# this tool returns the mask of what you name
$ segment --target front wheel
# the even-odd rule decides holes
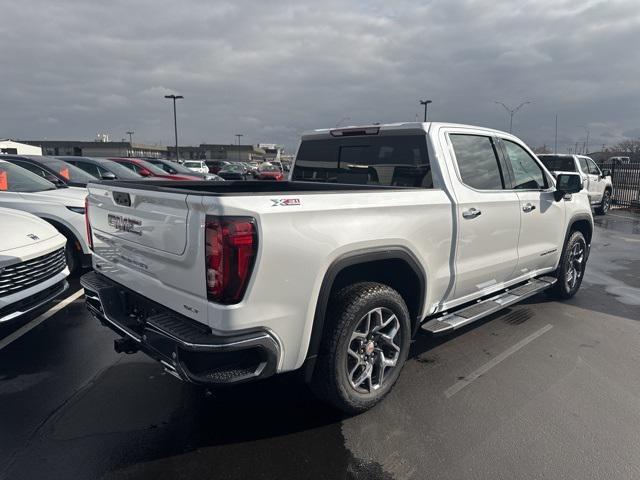
[[[603,195],[600,205],[594,209],[596,214],[599,215],[607,215],[605,214],[609,211],[611,204],[611,192],[608,190],[606,190]]]
[[[579,289],[584,276],[588,254],[588,246],[585,237],[581,231],[574,231],[570,235],[564,247],[556,274],[557,281],[550,293],[561,299],[567,299],[572,297]]]
[[[320,351],[311,385],[317,396],[348,414],[355,414],[368,410],[381,400],[393,387],[408,356],[411,325],[408,310],[403,299],[397,291],[385,285],[371,282],[364,282],[345,287],[333,296],[327,317]]]

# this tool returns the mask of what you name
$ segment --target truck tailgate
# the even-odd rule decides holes
[[[201,322],[207,323],[206,292],[203,235],[199,218],[202,214],[201,198],[180,193],[143,190],[121,185],[89,184],[88,213],[94,245],[94,268],[99,272],[147,297]]]

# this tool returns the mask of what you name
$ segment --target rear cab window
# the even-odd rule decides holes
[[[461,180],[465,185],[478,190],[503,190],[505,186],[502,169],[498,157],[495,143],[492,137],[472,134],[457,134],[451,133],[449,137],[453,148]]]
[[[292,180],[335,183],[428,188],[433,188],[432,172],[428,156],[425,135],[365,135],[303,140],[300,145],[292,174]]]

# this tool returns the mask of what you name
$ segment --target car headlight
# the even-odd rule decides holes
[[[77,207],[67,206],[66,208],[71,211],[76,213],[84,215],[85,213],[85,208],[83,207]]]

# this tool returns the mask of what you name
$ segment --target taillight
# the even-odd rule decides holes
[[[206,216],[205,235],[206,279],[208,298],[213,301],[228,304],[238,303],[242,298],[250,278],[257,250],[257,233],[254,219],[250,217],[222,217]]]
[[[90,224],[89,219],[89,206],[88,197],[85,197],[85,220],[87,239],[88,245],[89,247],[93,252],[94,248],[92,237],[92,233]]]

